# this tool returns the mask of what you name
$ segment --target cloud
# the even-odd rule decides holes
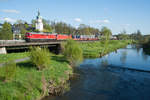
[[[90,23],[95,24],[106,24],[110,23],[110,21],[106,19],[104,20],[102,20],[90,21]]]
[[[10,18],[6,17],[7,18],[3,18],[2,21],[4,21],[12,23],[16,22],[18,20]]]
[[[0,11],[3,11],[1,12],[10,13],[17,13],[15,14],[21,13],[17,10],[11,9],[4,9]]]
[[[79,18],[78,18],[73,19],[77,22],[81,22],[83,21]]]

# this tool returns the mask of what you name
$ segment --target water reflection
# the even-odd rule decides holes
[[[142,49],[138,49],[138,51],[137,52],[137,48],[133,47],[133,49],[131,45],[126,48],[117,50],[117,53],[113,52],[108,55],[101,58],[93,59],[87,59],[80,65],[78,69],[80,70],[80,80],[73,82],[72,85],[71,90],[64,95],[60,97],[57,97],[53,98],[49,97],[49,98],[45,100],[96,100],[149,100],[150,96],[149,94],[150,92],[150,74],[145,72],[135,70],[131,70],[125,69],[126,67],[131,68],[146,70],[150,70],[150,56],[144,55]]]
[[[145,61],[148,61],[148,57],[150,57],[143,52],[142,53],[142,56]]]
[[[150,56],[144,54],[144,53],[142,48],[138,49],[138,50],[137,52],[137,48],[134,48],[137,46],[132,45],[134,46],[129,45],[127,48],[123,49],[119,49],[117,52],[117,54],[115,53],[110,53],[108,59],[109,64],[115,66],[123,67],[132,68],[144,70],[149,70],[150,72]]]
[[[127,51],[123,51],[121,54],[120,61],[123,63],[121,64],[125,64],[127,56]]]

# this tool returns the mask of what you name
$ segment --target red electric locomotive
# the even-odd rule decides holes
[[[72,35],[69,35],[57,34],[43,33],[27,32],[29,33],[26,33],[25,38],[27,42],[38,42],[36,41],[40,42],[43,41],[41,42],[45,42],[53,40],[61,40],[72,39]]]

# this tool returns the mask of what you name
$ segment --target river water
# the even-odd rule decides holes
[[[137,48],[133,45],[130,45],[125,48],[121,49],[120,49],[105,56],[101,58],[93,59],[85,59],[82,64],[78,67],[78,69],[80,73],[80,77],[79,79],[72,82],[70,91],[66,92],[63,96],[57,97],[48,97],[44,99],[47,100],[150,100],[150,56],[144,54],[142,48]]]

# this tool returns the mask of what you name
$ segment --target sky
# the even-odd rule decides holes
[[[111,29],[113,34],[117,34],[126,29],[127,33],[131,33],[135,32],[139,29],[142,33],[143,34],[150,34],[150,0],[0,0],[0,23],[4,23],[2,22],[7,21],[14,23],[19,19],[27,21],[29,23],[31,23],[31,20],[36,18],[38,9],[40,10],[41,16],[45,19],[52,21],[56,21],[57,22],[62,21],[72,25],[72,26],[77,27],[81,24],[84,24],[100,29],[104,26],[105,26]]]

